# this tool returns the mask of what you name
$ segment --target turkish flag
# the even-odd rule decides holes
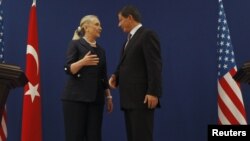
[[[27,77],[29,81],[25,86],[24,88],[23,105],[22,120],[22,124],[21,141],[42,141],[42,131],[41,110],[41,98],[40,91],[41,87],[40,82],[40,70],[39,59],[38,38],[37,20],[36,11],[36,4],[37,3],[33,2],[30,12],[28,31],[27,51],[26,52],[26,68],[25,72]]]

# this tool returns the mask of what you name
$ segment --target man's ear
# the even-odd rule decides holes
[[[130,20],[134,20],[133,16],[131,15],[130,14],[127,18]]]

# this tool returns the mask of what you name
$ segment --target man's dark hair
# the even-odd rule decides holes
[[[119,15],[120,13],[123,17],[127,18],[130,14],[134,19],[135,21],[140,22],[141,22],[141,15],[138,9],[135,7],[131,5],[128,5],[124,7],[119,11]]]

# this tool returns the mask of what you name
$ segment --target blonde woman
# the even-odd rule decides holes
[[[82,18],[79,26],[76,30],[73,37],[72,41],[70,41],[66,57],[66,61],[64,69],[68,76],[69,77],[66,84],[64,92],[62,96],[65,130],[65,141],[102,141],[101,133],[104,106],[106,102],[106,107],[108,112],[112,112],[113,108],[112,97],[110,93],[108,82],[106,64],[106,57],[104,49],[100,47],[100,45],[96,43],[97,38],[99,38],[102,30],[101,24],[97,16],[93,15],[87,15]]]

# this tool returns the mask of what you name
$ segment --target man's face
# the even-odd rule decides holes
[[[124,17],[120,14],[118,14],[118,21],[119,19],[118,27],[120,27],[123,31],[124,32],[129,33],[131,29],[131,16],[129,16],[126,18]]]

